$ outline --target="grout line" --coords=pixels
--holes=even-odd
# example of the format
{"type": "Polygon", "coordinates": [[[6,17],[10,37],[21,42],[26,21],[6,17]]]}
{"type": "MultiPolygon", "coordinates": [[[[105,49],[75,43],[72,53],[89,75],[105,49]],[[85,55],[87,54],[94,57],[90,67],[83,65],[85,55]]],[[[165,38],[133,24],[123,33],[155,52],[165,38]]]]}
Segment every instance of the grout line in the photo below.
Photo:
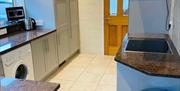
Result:
{"type": "Polygon", "coordinates": [[[103,77],[105,74],[107,70],[110,65],[110,61],[109,63],[106,68],[106,69],[101,77],[101,79],[99,79],[98,83],[95,89],[95,91],[97,90],[98,86],[99,86],[101,81],[103,78],[103,77]]]}
{"type": "MultiPolygon", "coordinates": [[[[82,73],[81,71],[79,75],[74,81],[71,81],[72,83],[66,91],[70,91],[71,88],[76,84],[78,80],[87,70],[91,65],[92,62],[96,61],[96,60],[98,56],[99,55],[93,55],[91,59],[90,57],[90,61],[89,59],[87,64],[82,66],[83,67],[79,69],[82,69],[82,73]]],[[[103,77],[108,70],[109,66],[110,66],[112,61],[111,62],[111,58],[110,61],[108,58],[108,62],[109,61],[105,67],[105,69],[102,73],[102,75],[101,75],[99,80],[97,81],[97,85],[96,85],[94,90],[96,91],[98,87],[99,86],[101,81],[103,78],[103,77]]],[[[58,74],[63,71],[63,69],[67,67],[68,68],[69,68],[68,64],[69,65],[75,60],[73,59],[80,60],[83,56],[80,55],[82,54],[79,55],[75,57],[70,60],[69,61],[66,65],[67,66],[62,67],[62,69],[59,73],[58,71],[58,74]]]]}
{"type": "MultiPolygon", "coordinates": [[[[67,91],[69,91],[75,84],[80,77],[84,73],[89,66],[88,64],[87,67],[84,68],[83,66],[83,68],[84,70],[80,74],[75,81],[73,81],[73,84],[69,88],[67,91]]],[[[96,58],[96,56],[93,57],[92,60],[94,60],[96,58]]],[[[90,64],[91,62],[87,63],[90,64]]],[[[77,58],[80,59],[80,58],[77,58]]],[[[78,56],[79,57],[79,56],[78,56]]],[[[73,61],[73,60],[72,60],[73,61]]]]}

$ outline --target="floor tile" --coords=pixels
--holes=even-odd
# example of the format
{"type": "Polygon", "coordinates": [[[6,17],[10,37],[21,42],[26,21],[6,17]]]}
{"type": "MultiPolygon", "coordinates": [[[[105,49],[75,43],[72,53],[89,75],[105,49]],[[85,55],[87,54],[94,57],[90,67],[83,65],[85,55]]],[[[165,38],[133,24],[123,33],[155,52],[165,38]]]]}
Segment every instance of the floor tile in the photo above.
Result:
{"type": "Polygon", "coordinates": [[[99,84],[102,85],[116,85],[116,75],[108,74],[104,74],[104,75],[101,80],[99,84]]]}
{"type": "Polygon", "coordinates": [[[90,54],[81,54],[76,56],[71,59],[62,67],[50,77],[48,81],[51,82],[59,83],[61,84],[61,88],[57,91],[116,91],[116,63],[114,60],[114,56],[106,56],[90,54]]]}
{"type": "Polygon", "coordinates": [[[99,81],[100,81],[101,77],[101,75],[93,73],[86,72],[84,73],[78,78],[77,82],[82,82],[91,83],[95,83],[99,81]]]}
{"type": "Polygon", "coordinates": [[[97,87],[95,91],[116,91],[116,86],[114,85],[101,85],[97,86],[97,87]]]}
{"type": "Polygon", "coordinates": [[[59,91],[69,91],[69,90],[73,85],[74,82],[72,81],[61,81],[60,83],[61,85],[59,91]]]}
{"type": "Polygon", "coordinates": [[[76,82],[72,87],[72,89],[71,87],[69,91],[95,91],[96,87],[98,83],[92,83],[80,82],[76,82]]]}
{"type": "Polygon", "coordinates": [[[79,78],[79,77],[83,71],[83,69],[66,69],[68,70],[63,70],[62,72],[55,76],[56,77],[61,80],[74,81],[79,78]]]}

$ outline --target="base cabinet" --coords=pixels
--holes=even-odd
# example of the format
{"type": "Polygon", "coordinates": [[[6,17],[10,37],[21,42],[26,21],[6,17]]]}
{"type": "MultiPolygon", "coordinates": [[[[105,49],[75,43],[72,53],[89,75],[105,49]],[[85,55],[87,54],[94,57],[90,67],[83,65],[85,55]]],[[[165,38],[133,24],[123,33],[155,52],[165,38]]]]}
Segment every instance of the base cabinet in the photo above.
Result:
{"type": "Polygon", "coordinates": [[[56,33],[55,32],[51,34],[50,33],[47,37],[46,35],[46,41],[47,45],[46,43],[47,49],[47,51],[45,53],[45,63],[46,67],[45,65],[46,69],[46,73],[50,73],[51,72],[56,68],[59,66],[58,63],[57,47],[56,40],[56,33]]]}
{"type": "Polygon", "coordinates": [[[58,63],[57,50],[56,38],[56,34],[55,32],[50,34],[49,34],[45,36],[35,40],[31,42],[32,52],[33,60],[34,70],[35,80],[41,80],[45,77],[52,71],[56,68],[58,67],[58,63]]]}
{"type": "Polygon", "coordinates": [[[43,53],[45,49],[44,44],[43,46],[44,39],[42,38],[35,40],[31,42],[32,53],[33,59],[34,70],[34,74],[35,80],[41,80],[46,74],[45,64],[44,57],[44,53],[43,53]]]}
{"type": "Polygon", "coordinates": [[[69,38],[67,29],[66,29],[63,27],[59,28],[61,29],[57,29],[57,39],[58,43],[57,41],[58,45],[58,50],[59,64],[60,64],[64,61],[70,56],[69,51],[70,51],[69,48],[69,38]]]}

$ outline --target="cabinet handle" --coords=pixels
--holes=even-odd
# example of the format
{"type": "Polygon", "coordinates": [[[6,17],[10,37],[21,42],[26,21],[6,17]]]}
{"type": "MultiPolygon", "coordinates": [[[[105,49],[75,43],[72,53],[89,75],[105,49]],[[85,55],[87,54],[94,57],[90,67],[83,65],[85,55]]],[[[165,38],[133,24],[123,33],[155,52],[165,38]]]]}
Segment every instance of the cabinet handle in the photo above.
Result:
{"type": "Polygon", "coordinates": [[[49,42],[48,38],[46,42],[47,44],[47,52],[49,52],[49,42]]]}
{"type": "Polygon", "coordinates": [[[46,53],[47,51],[47,43],[45,38],[44,40],[44,49],[46,53]]]}
{"type": "Polygon", "coordinates": [[[48,48],[47,39],[45,40],[46,48],[46,52],[48,52],[48,48]]]}
{"type": "Polygon", "coordinates": [[[72,39],[72,31],[71,22],[70,24],[70,33],[72,39]]]}
{"type": "Polygon", "coordinates": [[[60,35],[59,31],[57,35],[58,41],[59,46],[61,44],[60,39],[60,35]]]}

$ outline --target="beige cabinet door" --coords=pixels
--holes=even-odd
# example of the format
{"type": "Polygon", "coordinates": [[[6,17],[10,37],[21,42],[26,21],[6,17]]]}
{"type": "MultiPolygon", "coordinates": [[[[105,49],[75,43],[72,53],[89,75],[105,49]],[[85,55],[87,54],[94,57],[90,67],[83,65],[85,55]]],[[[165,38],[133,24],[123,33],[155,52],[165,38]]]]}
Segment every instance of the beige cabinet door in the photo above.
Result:
{"type": "Polygon", "coordinates": [[[57,50],[56,37],[56,33],[52,33],[48,35],[47,34],[45,41],[45,46],[44,44],[45,48],[45,58],[46,72],[47,74],[54,70],[54,69],[58,67],[58,61],[57,50]]]}
{"type": "Polygon", "coordinates": [[[70,33],[70,52],[71,54],[75,53],[79,48],[80,50],[80,40],[79,36],[80,38],[79,31],[79,17],[78,4],[78,0],[70,0],[70,14],[71,20],[71,24],[70,28],[71,26],[70,33]]]}
{"type": "Polygon", "coordinates": [[[70,44],[69,39],[70,41],[70,21],[69,12],[70,14],[69,9],[69,0],[55,0],[55,4],[56,20],[57,36],[58,47],[58,51],[59,63],[60,64],[64,61],[69,57],[70,57],[70,47],[69,49],[70,44]]]}
{"type": "Polygon", "coordinates": [[[45,64],[44,57],[44,49],[45,51],[44,42],[44,38],[40,38],[31,42],[32,54],[33,58],[34,72],[35,80],[39,80],[38,81],[42,79],[43,79],[46,74],[45,64]]]}
{"type": "Polygon", "coordinates": [[[58,47],[58,51],[59,59],[60,63],[61,63],[67,59],[70,55],[70,54],[69,50],[70,52],[69,46],[69,39],[68,32],[66,28],[67,27],[63,27],[59,29],[58,28],[57,33],[58,33],[57,40],[59,40],[58,47]]]}

